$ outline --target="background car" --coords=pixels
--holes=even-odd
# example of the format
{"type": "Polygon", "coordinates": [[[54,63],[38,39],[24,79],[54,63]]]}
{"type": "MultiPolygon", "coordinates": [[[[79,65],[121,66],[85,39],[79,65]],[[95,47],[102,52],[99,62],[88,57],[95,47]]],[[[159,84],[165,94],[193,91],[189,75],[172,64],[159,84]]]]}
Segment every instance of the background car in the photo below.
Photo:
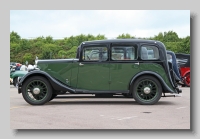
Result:
{"type": "Polygon", "coordinates": [[[16,88],[17,84],[17,81],[18,77],[22,77],[28,73],[28,71],[24,71],[20,70],[21,71],[16,71],[12,74],[11,74],[10,78],[13,79],[13,84],[16,88]]]}
{"type": "Polygon", "coordinates": [[[28,71],[20,70],[16,70],[12,68],[10,71],[10,84],[13,84],[16,88],[17,84],[17,81],[18,77],[22,77],[28,73],[28,71]]]}
{"type": "Polygon", "coordinates": [[[184,78],[184,82],[185,86],[190,87],[190,54],[176,53],[176,55],[175,53],[176,57],[179,68],[181,76],[184,78]]]}
{"type": "Polygon", "coordinates": [[[183,80],[179,71],[179,66],[178,66],[176,57],[175,53],[171,51],[167,51],[167,57],[168,61],[172,63],[174,75],[175,75],[177,83],[181,83],[182,86],[184,84],[183,81],[183,80]]]}

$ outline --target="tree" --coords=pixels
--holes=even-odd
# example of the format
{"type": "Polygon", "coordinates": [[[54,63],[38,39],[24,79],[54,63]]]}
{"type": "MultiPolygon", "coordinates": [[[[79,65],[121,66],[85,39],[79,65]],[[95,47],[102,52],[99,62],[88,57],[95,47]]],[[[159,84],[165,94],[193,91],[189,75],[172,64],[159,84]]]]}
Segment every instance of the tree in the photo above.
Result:
{"type": "Polygon", "coordinates": [[[35,59],[33,57],[31,53],[26,53],[23,57],[23,62],[24,64],[27,60],[28,62],[29,63],[33,63],[35,59]]]}
{"type": "Polygon", "coordinates": [[[66,58],[67,56],[67,52],[63,50],[60,50],[58,53],[58,58],[66,58]]]}
{"type": "Polygon", "coordinates": [[[96,40],[102,40],[106,39],[105,35],[101,35],[99,33],[96,37],[96,40]]]}
{"type": "Polygon", "coordinates": [[[183,38],[180,44],[180,47],[179,52],[184,53],[190,54],[190,36],[185,37],[187,38],[183,38]]]}
{"type": "Polygon", "coordinates": [[[30,48],[30,44],[28,40],[26,39],[21,39],[20,42],[20,47],[25,50],[30,48]]]}
{"type": "Polygon", "coordinates": [[[163,41],[166,42],[178,42],[179,40],[179,38],[176,32],[170,31],[166,32],[164,32],[164,37],[163,41]]]}
{"type": "Polygon", "coordinates": [[[51,36],[47,36],[45,40],[46,43],[53,44],[54,42],[53,38],[51,36]]]}
{"type": "Polygon", "coordinates": [[[153,40],[157,40],[163,42],[164,40],[164,36],[162,32],[161,32],[156,36],[154,36],[153,40]]]}
{"type": "Polygon", "coordinates": [[[42,48],[42,59],[51,59],[56,58],[58,53],[62,48],[57,46],[56,44],[45,44],[42,48]]]}
{"type": "Polygon", "coordinates": [[[10,34],[10,43],[19,43],[21,38],[16,32],[12,31],[10,34]]]}
{"type": "MultiPolygon", "coordinates": [[[[86,35],[82,34],[75,36],[67,37],[63,39],[57,40],[52,40],[54,39],[50,36],[45,37],[41,36],[34,39],[21,39],[20,34],[19,36],[17,32],[12,31],[11,33],[10,31],[10,60],[16,62],[25,62],[25,60],[31,59],[32,56],[33,61],[36,55],[40,58],[38,59],[69,58],[74,58],[76,55],[77,46],[79,46],[82,42],[86,41],[97,40],[107,39],[104,35],[99,34],[96,36],[89,34],[86,35]]],[[[165,45],[167,50],[170,50],[175,52],[176,53],[190,53],[190,36],[188,36],[184,38],[179,38],[176,32],[170,31],[166,32],[163,33],[159,31],[158,35],[153,36],[155,37],[143,38],[140,39],[146,39],[157,40],[163,42],[165,45]]],[[[124,38],[136,38],[130,34],[126,33],[125,35],[124,33],[116,37],[119,39],[124,38]]]]}
{"type": "Polygon", "coordinates": [[[130,38],[128,39],[132,38],[136,38],[133,36],[132,36],[129,34],[128,33],[126,34],[122,33],[124,34],[118,36],[117,39],[125,39],[130,38]]]}
{"type": "Polygon", "coordinates": [[[76,56],[77,46],[73,46],[70,50],[66,52],[66,58],[75,58],[76,56]]]}

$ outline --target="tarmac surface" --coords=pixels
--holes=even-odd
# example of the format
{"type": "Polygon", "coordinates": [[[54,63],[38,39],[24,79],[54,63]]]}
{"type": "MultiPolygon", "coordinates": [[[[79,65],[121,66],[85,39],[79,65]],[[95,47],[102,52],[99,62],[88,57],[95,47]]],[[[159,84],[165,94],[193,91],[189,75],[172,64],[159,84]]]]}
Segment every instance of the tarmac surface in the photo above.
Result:
{"type": "Polygon", "coordinates": [[[17,90],[14,86],[10,85],[10,128],[13,129],[190,129],[190,88],[186,87],[181,87],[182,90],[181,97],[162,97],[157,104],[153,105],[140,105],[136,103],[134,99],[130,98],[125,98],[122,96],[115,96],[111,98],[95,98],[94,95],[60,95],[51,101],[41,106],[33,106],[29,104],[23,99],[22,94],[18,94],[17,90]]]}

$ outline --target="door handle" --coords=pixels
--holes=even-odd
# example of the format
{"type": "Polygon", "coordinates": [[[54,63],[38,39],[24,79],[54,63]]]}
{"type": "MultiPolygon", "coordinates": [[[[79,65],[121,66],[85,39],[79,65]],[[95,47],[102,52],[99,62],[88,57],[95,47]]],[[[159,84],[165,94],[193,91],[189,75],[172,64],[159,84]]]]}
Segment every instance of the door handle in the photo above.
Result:
{"type": "Polygon", "coordinates": [[[83,66],[85,64],[79,63],[80,66],[83,66]]]}
{"type": "Polygon", "coordinates": [[[138,63],[134,63],[134,64],[139,65],[139,61],[138,63]]]}

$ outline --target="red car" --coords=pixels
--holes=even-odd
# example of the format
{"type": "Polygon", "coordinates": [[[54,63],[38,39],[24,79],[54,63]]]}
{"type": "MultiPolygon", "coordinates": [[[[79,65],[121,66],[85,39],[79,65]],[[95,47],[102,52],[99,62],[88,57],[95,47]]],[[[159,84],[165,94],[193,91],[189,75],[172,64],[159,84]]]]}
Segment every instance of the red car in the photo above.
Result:
{"type": "Polygon", "coordinates": [[[184,81],[185,86],[190,87],[190,54],[175,53],[177,54],[175,54],[176,56],[177,61],[180,71],[181,77],[182,77],[184,78],[183,82],[184,81]]]}

